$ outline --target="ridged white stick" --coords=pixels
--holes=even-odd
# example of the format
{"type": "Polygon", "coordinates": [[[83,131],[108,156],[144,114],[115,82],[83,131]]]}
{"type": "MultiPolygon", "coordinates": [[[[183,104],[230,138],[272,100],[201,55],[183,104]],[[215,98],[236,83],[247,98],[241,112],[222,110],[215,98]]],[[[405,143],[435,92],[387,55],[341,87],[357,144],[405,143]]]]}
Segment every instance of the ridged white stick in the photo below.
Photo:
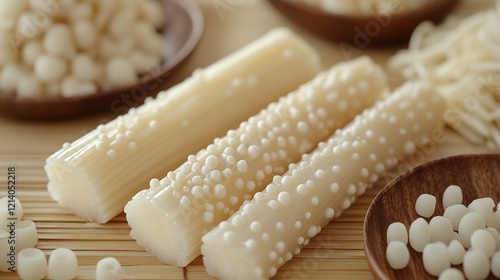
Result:
{"type": "Polygon", "coordinates": [[[282,176],[276,176],[263,192],[257,193],[252,200],[245,204],[231,217],[203,236],[202,255],[208,273],[220,279],[268,279],[276,274],[277,270],[301,250],[333,217],[337,217],[389,169],[397,164],[399,157],[413,153],[420,143],[428,141],[433,130],[442,126],[442,117],[445,106],[439,95],[423,85],[410,83],[404,85],[372,108],[366,111],[342,130],[338,130],[328,141],[321,143],[313,153],[304,155],[300,162],[290,165],[289,170],[282,176]]]}
{"type": "Polygon", "coordinates": [[[216,137],[220,137],[229,129],[237,127],[240,122],[255,114],[269,103],[278,99],[311,78],[319,72],[320,64],[318,56],[306,42],[286,29],[277,29],[231,55],[202,70],[196,71],[193,76],[176,86],[159,94],[157,98],[104,125],[99,127],[71,144],[64,144],[63,148],[48,158],[45,167],[49,180],[48,189],[53,199],[71,211],[91,221],[104,223],[123,211],[125,204],[139,191],[147,185],[150,178],[162,176],[180,165],[188,155],[206,146],[216,137]]]}
{"type": "Polygon", "coordinates": [[[131,235],[141,245],[163,262],[184,267],[200,254],[201,240],[202,235],[235,212],[245,200],[251,199],[255,193],[261,190],[272,181],[273,176],[284,173],[289,163],[298,161],[303,153],[307,153],[337,129],[344,126],[388,91],[385,74],[381,68],[368,58],[364,57],[352,62],[340,64],[321,74],[311,81],[242,123],[238,129],[229,131],[225,137],[217,139],[210,145],[196,155],[191,155],[185,163],[161,180],[153,179],[150,184],[151,188],[138,193],[125,208],[128,222],[132,229],[131,235]]]}

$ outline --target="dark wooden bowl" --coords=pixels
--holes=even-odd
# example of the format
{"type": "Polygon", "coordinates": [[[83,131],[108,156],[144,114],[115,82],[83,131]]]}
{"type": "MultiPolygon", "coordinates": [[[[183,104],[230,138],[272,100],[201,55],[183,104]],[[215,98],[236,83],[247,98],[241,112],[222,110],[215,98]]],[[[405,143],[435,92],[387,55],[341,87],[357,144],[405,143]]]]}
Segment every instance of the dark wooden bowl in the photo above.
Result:
{"type": "Polygon", "coordinates": [[[460,0],[447,0],[433,1],[428,5],[416,10],[404,11],[398,12],[388,16],[372,15],[355,15],[337,14],[324,11],[310,5],[290,0],[269,0],[271,4],[291,19],[312,31],[322,36],[333,40],[350,44],[354,47],[360,49],[373,45],[383,45],[397,43],[408,40],[416,26],[422,22],[428,20],[439,23],[460,0]]]}
{"type": "MultiPolygon", "coordinates": [[[[453,184],[461,186],[464,198],[463,204],[467,205],[476,198],[492,197],[496,203],[500,198],[500,154],[487,154],[485,155],[467,155],[457,156],[441,159],[424,164],[409,171],[390,182],[375,198],[369,208],[364,222],[364,238],[365,252],[372,272],[376,279],[437,279],[426,273],[423,267],[421,253],[416,252],[409,245],[410,255],[410,263],[406,268],[399,270],[391,269],[386,259],[385,253],[387,245],[386,236],[387,227],[393,222],[402,222],[409,229],[410,224],[418,217],[414,207],[416,200],[420,194],[427,193],[436,196],[437,200],[435,215],[443,215],[442,195],[447,186],[453,184]]],[[[490,274],[490,279],[496,279],[490,274]]]]}
{"type": "Polygon", "coordinates": [[[96,112],[106,111],[116,113],[126,113],[125,107],[131,107],[130,104],[137,106],[141,104],[147,96],[156,94],[169,76],[188,56],[196,46],[201,36],[204,26],[203,16],[198,6],[187,0],[171,0],[169,1],[160,1],[166,20],[162,33],[164,43],[164,62],[156,69],[141,77],[136,85],[120,88],[85,96],[66,98],[62,97],[42,98],[18,98],[12,93],[0,93],[0,114],[5,116],[33,120],[46,120],[68,118],[96,112]]]}

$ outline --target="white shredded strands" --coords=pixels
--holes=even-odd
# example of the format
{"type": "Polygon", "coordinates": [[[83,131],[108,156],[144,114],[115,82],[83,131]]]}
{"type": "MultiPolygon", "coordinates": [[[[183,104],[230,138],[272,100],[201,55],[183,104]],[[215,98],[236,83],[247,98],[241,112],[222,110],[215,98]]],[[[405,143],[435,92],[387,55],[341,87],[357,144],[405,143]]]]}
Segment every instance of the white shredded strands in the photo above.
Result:
{"type": "Polygon", "coordinates": [[[450,16],[443,24],[436,26],[429,22],[425,22],[417,27],[411,37],[408,49],[398,53],[389,60],[389,67],[393,72],[401,73],[405,79],[419,79],[431,83],[443,97],[447,100],[449,107],[445,115],[445,122],[469,141],[476,144],[483,144],[492,149],[498,150],[500,145],[500,34],[497,30],[500,25],[500,3],[496,8],[480,12],[462,20],[450,16]]]}

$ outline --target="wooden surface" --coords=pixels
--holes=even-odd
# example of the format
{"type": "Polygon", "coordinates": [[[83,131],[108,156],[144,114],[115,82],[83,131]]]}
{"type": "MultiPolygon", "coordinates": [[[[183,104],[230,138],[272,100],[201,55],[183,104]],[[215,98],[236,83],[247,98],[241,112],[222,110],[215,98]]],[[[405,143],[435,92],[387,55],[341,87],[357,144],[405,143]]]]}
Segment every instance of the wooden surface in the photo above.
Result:
{"type": "MultiPolygon", "coordinates": [[[[394,222],[402,222],[408,230],[411,223],[419,217],[415,210],[415,202],[420,195],[424,193],[431,194],[437,198],[436,208],[433,216],[426,219],[427,223],[435,216],[442,216],[444,212],[442,201],[444,191],[450,185],[457,185],[461,187],[463,195],[463,204],[467,205],[476,198],[490,197],[497,203],[500,198],[500,188],[498,188],[500,181],[500,155],[495,154],[491,155],[468,155],[442,159],[422,165],[401,177],[391,182],[374,200],[367,215],[366,228],[366,241],[368,252],[367,257],[371,263],[372,269],[379,279],[436,279],[425,272],[422,260],[422,254],[410,248],[410,262],[406,268],[399,270],[392,270],[386,260],[387,241],[386,236],[388,226],[394,222]],[[403,212],[399,209],[409,209],[403,212]]],[[[489,279],[496,279],[491,273],[489,279]]]]}
{"type": "MultiPolygon", "coordinates": [[[[55,248],[66,247],[76,251],[80,265],[78,279],[94,279],[96,261],[104,257],[113,256],[119,259],[128,275],[135,279],[210,279],[204,269],[201,258],[196,259],[186,270],[161,264],[151,255],[147,253],[129,237],[129,228],[122,213],[106,225],[90,224],[66,211],[51,200],[46,190],[47,179],[43,167],[46,158],[61,147],[64,142],[70,142],[124,111],[117,111],[83,118],[52,122],[29,122],[0,118],[0,195],[6,195],[7,166],[16,166],[17,196],[22,201],[25,211],[24,218],[34,220],[38,228],[40,238],[37,247],[45,251],[47,255],[55,248]]],[[[273,27],[288,26],[306,38],[322,56],[324,67],[329,67],[335,63],[362,55],[369,55],[383,65],[396,48],[388,49],[345,48],[341,43],[327,41],[309,33],[280,14],[266,1],[197,0],[205,16],[206,29],[199,46],[185,64],[168,81],[169,85],[181,81],[195,69],[209,64],[264,34],[273,27]]],[[[275,279],[372,279],[363,250],[363,222],[366,210],[377,192],[389,179],[421,161],[402,162],[401,167],[363,196],[338,219],[322,230],[299,255],[280,269],[275,279]]],[[[486,148],[472,146],[450,131],[446,131],[446,142],[440,144],[433,150],[426,152],[426,160],[452,155],[489,152],[486,148]]],[[[464,0],[454,12],[458,15],[469,14],[475,10],[491,5],[492,1],[464,0]]],[[[0,273],[0,279],[17,279],[14,274],[0,273]]]]}

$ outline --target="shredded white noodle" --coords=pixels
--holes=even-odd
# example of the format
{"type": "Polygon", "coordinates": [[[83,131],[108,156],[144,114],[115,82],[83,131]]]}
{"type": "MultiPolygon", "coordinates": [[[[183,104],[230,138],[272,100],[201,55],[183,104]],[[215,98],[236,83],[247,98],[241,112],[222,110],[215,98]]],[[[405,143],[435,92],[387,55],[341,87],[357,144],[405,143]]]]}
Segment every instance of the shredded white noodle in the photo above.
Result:
{"type": "Polygon", "coordinates": [[[399,52],[389,60],[389,69],[402,75],[406,79],[415,79],[424,80],[434,85],[439,93],[447,100],[449,107],[445,117],[446,123],[469,141],[478,144],[483,144],[492,149],[500,150],[500,3],[496,8],[480,12],[461,20],[450,17],[442,24],[437,26],[429,22],[424,22],[417,27],[411,37],[408,49],[399,52]]]}

